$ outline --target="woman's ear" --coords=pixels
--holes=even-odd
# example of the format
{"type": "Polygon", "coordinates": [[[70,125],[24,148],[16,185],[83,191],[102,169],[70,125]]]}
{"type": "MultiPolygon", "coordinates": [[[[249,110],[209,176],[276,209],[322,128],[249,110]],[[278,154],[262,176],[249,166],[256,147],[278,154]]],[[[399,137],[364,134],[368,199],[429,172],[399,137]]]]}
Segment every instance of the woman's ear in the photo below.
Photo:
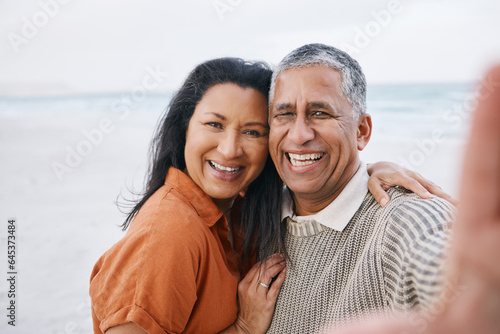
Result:
{"type": "Polygon", "coordinates": [[[357,147],[359,151],[361,151],[365,148],[369,141],[371,137],[372,129],[372,122],[371,117],[369,114],[365,113],[361,115],[360,115],[358,123],[357,136],[357,147]]]}
{"type": "Polygon", "coordinates": [[[244,197],[245,197],[247,190],[248,192],[248,187],[243,190],[239,192],[239,196],[243,198],[244,197]]]}

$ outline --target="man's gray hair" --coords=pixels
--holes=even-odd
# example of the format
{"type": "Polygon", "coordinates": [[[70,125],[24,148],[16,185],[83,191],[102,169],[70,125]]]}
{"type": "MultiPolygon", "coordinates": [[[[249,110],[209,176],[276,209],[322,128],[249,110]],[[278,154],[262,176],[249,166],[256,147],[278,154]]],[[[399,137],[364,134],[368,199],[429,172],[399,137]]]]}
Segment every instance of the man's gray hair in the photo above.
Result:
{"type": "Polygon", "coordinates": [[[273,72],[269,96],[269,105],[273,102],[276,80],[279,74],[288,69],[315,66],[319,65],[332,68],[340,72],[342,79],[341,88],[342,86],[342,93],[347,99],[353,108],[354,116],[357,118],[362,114],[366,112],[366,80],[359,63],[345,52],[331,46],[316,43],[302,46],[294,50],[290,53],[281,61],[273,72]]]}

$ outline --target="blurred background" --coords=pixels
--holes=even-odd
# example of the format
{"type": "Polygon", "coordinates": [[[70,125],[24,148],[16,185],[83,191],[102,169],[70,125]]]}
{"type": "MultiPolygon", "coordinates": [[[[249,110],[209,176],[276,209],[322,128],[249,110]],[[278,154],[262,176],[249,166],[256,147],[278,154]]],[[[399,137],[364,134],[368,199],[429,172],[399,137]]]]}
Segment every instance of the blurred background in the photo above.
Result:
{"type": "Polygon", "coordinates": [[[500,20],[500,3],[490,0],[389,0],[332,1],[194,0],[167,2],[146,0],[142,1],[51,0],[27,1],[1,0],[0,5],[0,216],[0,269],[3,277],[0,281],[0,333],[88,333],[92,331],[88,293],[88,282],[93,265],[102,253],[124,235],[119,226],[125,217],[114,202],[134,198],[133,192],[142,191],[149,143],[157,121],[164,111],[172,94],[196,64],[214,57],[235,56],[251,60],[264,60],[275,66],[289,51],[306,43],[319,42],[339,47],[358,60],[365,72],[368,83],[368,111],[374,118],[374,132],[371,142],[362,154],[365,163],[388,159],[418,171],[453,195],[457,195],[463,145],[467,138],[469,120],[476,96],[474,89],[486,83],[477,81],[491,64],[500,60],[500,20]],[[7,310],[9,303],[7,240],[9,219],[16,219],[16,237],[16,327],[8,325],[7,310]]]}

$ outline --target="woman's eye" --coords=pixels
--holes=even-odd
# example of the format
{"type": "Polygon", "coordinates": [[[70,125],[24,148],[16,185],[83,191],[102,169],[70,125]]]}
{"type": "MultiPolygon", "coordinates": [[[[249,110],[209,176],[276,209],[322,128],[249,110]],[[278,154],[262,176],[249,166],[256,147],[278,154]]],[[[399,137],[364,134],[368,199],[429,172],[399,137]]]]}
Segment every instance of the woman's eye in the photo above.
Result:
{"type": "Polygon", "coordinates": [[[244,134],[249,135],[255,137],[261,137],[262,135],[261,133],[255,130],[247,130],[243,132],[244,134]]]}
{"type": "Polygon", "coordinates": [[[207,126],[219,129],[222,129],[223,128],[221,123],[215,122],[208,122],[204,124],[207,125],[207,126]]]}

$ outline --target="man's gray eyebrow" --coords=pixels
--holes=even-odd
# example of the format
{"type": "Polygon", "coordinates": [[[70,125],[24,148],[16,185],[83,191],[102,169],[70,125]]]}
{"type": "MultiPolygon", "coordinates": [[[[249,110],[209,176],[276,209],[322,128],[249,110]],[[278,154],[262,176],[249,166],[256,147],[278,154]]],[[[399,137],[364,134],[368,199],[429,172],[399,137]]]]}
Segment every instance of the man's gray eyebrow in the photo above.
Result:
{"type": "Polygon", "coordinates": [[[275,110],[286,110],[295,109],[293,105],[290,103],[283,103],[276,105],[274,109],[275,110]]]}
{"type": "Polygon", "coordinates": [[[310,102],[306,105],[310,108],[318,108],[331,110],[332,109],[330,105],[328,103],[320,102],[310,102]]]}

